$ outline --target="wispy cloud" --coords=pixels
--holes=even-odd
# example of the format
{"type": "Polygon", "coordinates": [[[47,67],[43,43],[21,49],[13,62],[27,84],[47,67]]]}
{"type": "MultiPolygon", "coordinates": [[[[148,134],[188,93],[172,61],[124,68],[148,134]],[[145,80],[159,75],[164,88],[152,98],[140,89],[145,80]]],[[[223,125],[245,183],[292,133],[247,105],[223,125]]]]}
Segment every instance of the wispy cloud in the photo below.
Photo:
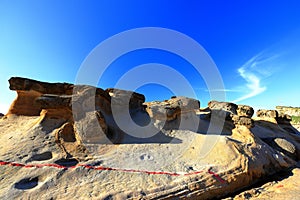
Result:
{"type": "Polygon", "coordinates": [[[240,92],[240,90],[228,89],[210,89],[212,90],[205,89],[205,92],[240,92]]]}
{"type": "Polygon", "coordinates": [[[234,102],[236,103],[250,98],[258,95],[262,93],[267,90],[267,87],[262,84],[261,79],[269,76],[273,73],[274,69],[274,67],[272,71],[272,65],[269,65],[280,55],[276,55],[268,56],[264,53],[260,53],[252,58],[243,65],[237,70],[240,76],[246,81],[246,85],[244,87],[247,92],[248,93],[240,97],[233,101],[234,102]]]}

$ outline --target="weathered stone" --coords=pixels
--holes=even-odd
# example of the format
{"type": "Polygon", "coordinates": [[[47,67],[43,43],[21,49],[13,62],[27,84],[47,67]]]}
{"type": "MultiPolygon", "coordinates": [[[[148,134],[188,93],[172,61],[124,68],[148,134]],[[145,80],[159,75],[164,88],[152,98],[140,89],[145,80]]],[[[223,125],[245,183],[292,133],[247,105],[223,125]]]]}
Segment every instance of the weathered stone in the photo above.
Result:
{"type": "Polygon", "coordinates": [[[296,157],[296,149],[295,145],[294,145],[286,139],[282,138],[275,138],[274,141],[278,146],[279,147],[286,152],[287,152],[293,156],[294,157],[296,157]]]}
{"type": "Polygon", "coordinates": [[[132,109],[144,109],[143,104],[145,101],[145,96],[141,94],[131,91],[117,89],[111,88],[109,88],[105,90],[111,97],[112,101],[111,105],[115,107],[121,107],[116,109],[119,109],[121,108],[126,109],[127,106],[127,108],[132,109]]]}
{"type": "Polygon", "coordinates": [[[177,97],[172,99],[161,102],[151,102],[143,104],[146,105],[146,110],[152,118],[159,120],[164,120],[171,121],[176,119],[185,113],[195,113],[195,109],[196,110],[200,108],[200,102],[197,100],[185,97],[177,97]]]}
{"type": "Polygon", "coordinates": [[[7,115],[15,114],[18,115],[32,116],[36,116],[40,115],[41,110],[40,104],[35,101],[36,99],[44,94],[51,94],[62,95],[64,94],[71,95],[73,90],[73,85],[65,83],[49,83],[23,78],[18,77],[14,77],[9,80],[11,90],[17,90],[17,97],[11,105],[7,115]]]}
{"type": "Polygon", "coordinates": [[[288,114],[279,113],[277,118],[276,119],[277,123],[279,124],[283,124],[290,125],[290,124],[292,120],[291,116],[287,115],[288,114]]]}
{"type": "MultiPolygon", "coordinates": [[[[26,81],[12,85],[22,95],[14,109],[21,108],[24,116],[14,115],[0,120],[0,152],[1,184],[0,196],[6,199],[17,199],[21,197],[25,199],[62,199],[66,198],[99,199],[208,199],[221,198],[251,185],[277,172],[292,167],[300,157],[300,136],[285,131],[277,124],[267,120],[251,119],[251,107],[241,106],[224,102],[210,102],[210,108],[200,110],[199,100],[182,97],[174,97],[167,101],[146,103],[143,95],[126,91],[113,89],[104,90],[89,86],[73,86],[73,93],[59,93],[62,89],[54,89],[55,94],[43,94],[45,83],[26,81]],[[130,123],[128,116],[121,118],[128,129],[124,129],[111,114],[111,102],[122,108],[128,107],[135,112],[130,113],[137,123],[130,123]],[[179,118],[186,125],[181,129],[177,127],[179,118]],[[202,113],[212,116],[204,120],[200,117],[202,113]],[[154,131],[145,134],[148,124],[154,131]],[[167,120],[168,126],[160,125],[163,119],[167,120]],[[115,138],[121,139],[114,146],[115,138]],[[132,132],[136,129],[141,130],[137,134],[132,132]],[[148,113],[143,110],[145,105],[148,113]],[[194,125],[197,129],[189,128],[194,125]],[[253,120],[256,121],[253,129],[253,120]]],[[[260,115],[278,119],[287,117],[266,112],[260,115]]]]}
{"type": "Polygon", "coordinates": [[[280,113],[286,114],[292,116],[300,116],[300,107],[283,106],[276,106],[276,110],[280,113]]]}
{"type": "Polygon", "coordinates": [[[275,149],[285,154],[291,158],[294,159],[298,158],[297,157],[297,149],[294,144],[287,140],[288,139],[282,138],[278,138],[279,137],[275,138],[267,138],[263,139],[266,143],[275,149]]]}
{"type": "Polygon", "coordinates": [[[106,134],[108,134],[108,128],[104,118],[101,112],[93,111],[95,112],[91,112],[85,113],[85,117],[79,120],[74,122],[75,124],[75,129],[80,138],[80,141],[86,144],[88,143],[97,144],[106,144],[110,143],[107,137],[110,137],[106,134]]]}
{"type": "Polygon", "coordinates": [[[244,116],[250,118],[252,117],[254,113],[254,109],[252,107],[245,105],[238,105],[237,112],[238,115],[240,116],[244,116]]]}
{"type": "Polygon", "coordinates": [[[68,122],[64,124],[61,127],[55,131],[55,141],[61,150],[64,158],[68,158],[75,157],[80,159],[84,159],[88,153],[83,145],[81,145],[81,141],[78,141],[79,137],[75,131],[74,128],[73,123],[68,122]]]}
{"type": "Polygon", "coordinates": [[[208,103],[208,107],[212,110],[222,110],[227,111],[233,114],[237,114],[237,110],[238,106],[236,104],[228,102],[221,102],[215,101],[211,101],[208,103]]]}
{"type": "Polygon", "coordinates": [[[25,78],[17,77],[13,77],[9,79],[10,87],[11,90],[20,91],[34,91],[38,93],[45,94],[49,94],[64,95],[62,94],[71,95],[73,92],[73,84],[63,83],[53,83],[43,82],[25,78]]]}
{"type": "Polygon", "coordinates": [[[275,120],[278,116],[278,112],[275,110],[271,110],[259,109],[256,114],[256,116],[262,118],[267,118],[265,117],[270,118],[275,118],[275,120]]]}
{"type": "Polygon", "coordinates": [[[238,125],[245,126],[250,129],[251,128],[255,127],[254,126],[254,122],[251,118],[243,116],[234,115],[232,118],[233,121],[235,125],[238,125]]]}

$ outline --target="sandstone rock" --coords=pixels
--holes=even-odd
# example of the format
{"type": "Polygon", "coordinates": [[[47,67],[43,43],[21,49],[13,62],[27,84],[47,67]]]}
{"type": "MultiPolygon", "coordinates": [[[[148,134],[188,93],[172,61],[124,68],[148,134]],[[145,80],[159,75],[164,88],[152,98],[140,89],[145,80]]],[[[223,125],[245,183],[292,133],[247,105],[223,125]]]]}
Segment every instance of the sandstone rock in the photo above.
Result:
{"type": "Polygon", "coordinates": [[[112,101],[112,105],[113,105],[116,107],[126,108],[127,105],[129,105],[129,109],[144,109],[143,104],[145,101],[145,96],[141,94],[135,92],[117,89],[111,88],[109,88],[105,90],[111,97],[113,102],[112,101]]]}
{"type": "Polygon", "coordinates": [[[76,86],[74,87],[74,91],[72,97],[72,110],[76,116],[80,118],[80,114],[93,111],[98,110],[105,115],[111,115],[111,98],[109,94],[104,90],[100,88],[96,88],[91,86],[87,86],[81,85],[80,86],[76,86]]]}
{"type": "Polygon", "coordinates": [[[9,79],[10,87],[11,90],[20,91],[34,91],[41,94],[50,94],[63,95],[61,94],[71,95],[73,92],[73,84],[63,83],[52,83],[42,82],[30,79],[18,77],[13,77],[9,79]]]}
{"type": "Polygon", "coordinates": [[[86,149],[83,145],[82,146],[80,141],[78,141],[78,136],[74,130],[73,124],[68,122],[67,122],[60,128],[56,131],[55,132],[55,141],[60,148],[65,159],[75,157],[80,159],[84,159],[87,155],[87,153],[86,149]]]}
{"type": "Polygon", "coordinates": [[[278,116],[278,112],[275,110],[269,110],[259,109],[256,114],[258,116],[256,117],[265,118],[275,118],[275,120],[278,116]]]}
{"type": "MultiPolygon", "coordinates": [[[[198,113],[200,105],[198,100],[182,97],[174,97],[167,101],[144,103],[144,96],[136,93],[113,89],[104,90],[89,86],[73,86],[73,92],[57,92],[65,90],[61,85],[51,89],[54,93],[48,93],[47,84],[25,79],[16,79],[11,86],[23,95],[18,97],[17,106],[13,106],[16,115],[0,120],[0,166],[1,170],[0,177],[2,184],[0,190],[0,196],[4,199],[67,199],[71,198],[92,199],[207,199],[220,198],[250,186],[258,181],[279,171],[292,167],[300,157],[300,136],[284,131],[278,124],[256,119],[254,128],[251,117],[251,108],[243,106],[239,108],[234,104],[222,102],[210,102],[209,108],[204,111],[212,113],[210,118],[202,120],[198,113]],[[111,106],[114,102],[120,108],[128,106],[133,112],[134,117],[143,120],[151,116],[150,124],[160,123],[166,118],[169,126],[154,127],[155,134],[143,138],[143,133],[133,136],[131,132],[122,131],[114,121],[111,111],[111,106]],[[206,132],[208,126],[216,126],[212,121],[213,117],[217,115],[231,120],[225,120],[226,134],[212,131],[206,132]],[[176,119],[184,119],[188,128],[194,124],[202,130],[178,129],[176,119]],[[120,137],[127,138],[114,145],[114,139],[120,137]],[[143,112],[145,104],[147,113],[143,112]],[[236,126],[231,126],[233,120],[236,126]],[[26,103],[23,107],[21,102],[26,103]]],[[[271,113],[266,112],[260,116],[275,117],[271,113]]]]}
{"type": "Polygon", "coordinates": [[[7,115],[15,114],[18,115],[34,116],[38,116],[41,112],[41,108],[39,104],[35,100],[44,94],[53,94],[60,95],[64,94],[71,95],[73,90],[73,85],[65,83],[50,83],[42,82],[24,78],[16,77],[12,77],[14,78],[9,79],[10,87],[11,90],[17,90],[17,97],[15,101],[11,105],[7,115]]]}
{"type": "Polygon", "coordinates": [[[278,146],[279,147],[286,152],[287,152],[295,158],[296,156],[296,148],[292,143],[287,140],[283,138],[275,138],[274,141],[278,146]]]}
{"type": "Polygon", "coordinates": [[[108,142],[107,137],[110,137],[106,134],[108,134],[108,128],[104,117],[101,112],[97,111],[93,111],[95,112],[89,112],[85,114],[85,117],[77,121],[75,121],[75,129],[78,135],[78,137],[82,143],[103,144],[111,143],[112,142],[108,142]]]}
{"type": "Polygon", "coordinates": [[[222,110],[227,111],[233,114],[237,114],[237,112],[238,106],[236,104],[227,102],[210,101],[208,104],[208,107],[212,110],[222,110]]]}
{"type": "Polygon", "coordinates": [[[293,199],[298,199],[299,197],[300,190],[299,185],[300,172],[300,168],[298,167],[290,170],[286,170],[275,175],[265,180],[257,186],[255,188],[249,189],[249,188],[241,193],[233,197],[225,199],[223,200],[243,200],[247,199],[256,200],[266,200],[270,199],[274,200],[293,199]]]}
{"type": "Polygon", "coordinates": [[[293,159],[296,160],[297,156],[297,151],[295,145],[286,139],[284,138],[275,138],[269,137],[271,138],[264,138],[263,140],[269,145],[273,148],[283,153],[293,159]]]}
{"type": "Polygon", "coordinates": [[[254,121],[250,118],[243,116],[234,115],[232,119],[235,125],[237,125],[246,126],[248,129],[249,127],[249,129],[254,127],[254,121]]]}
{"type": "Polygon", "coordinates": [[[185,97],[175,97],[177,98],[172,98],[169,100],[162,102],[153,102],[143,104],[146,105],[146,110],[152,118],[159,120],[164,120],[171,121],[176,119],[185,113],[195,113],[195,110],[200,108],[200,102],[197,100],[185,97]]]}
{"type": "Polygon", "coordinates": [[[238,115],[241,116],[242,116],[250,118],[252,117],[254,113],[254,109],[252,107],[245,105],[238,105],[237,112],[238,115]]]}
{"type": "Polygon", "coordinates": [[[288,114],[279,113],[277,118],[276,119],[278,124],[285,124],[290,125],[290,124],[292,120],[291,116],[287,115],[288,114]]]}
{"type": "Polygon", "coordinates": [[[276,106],[276,110],[280,113],[286,114],[292,116],[300,116],[300,107],[282,106],[276,106]]]}

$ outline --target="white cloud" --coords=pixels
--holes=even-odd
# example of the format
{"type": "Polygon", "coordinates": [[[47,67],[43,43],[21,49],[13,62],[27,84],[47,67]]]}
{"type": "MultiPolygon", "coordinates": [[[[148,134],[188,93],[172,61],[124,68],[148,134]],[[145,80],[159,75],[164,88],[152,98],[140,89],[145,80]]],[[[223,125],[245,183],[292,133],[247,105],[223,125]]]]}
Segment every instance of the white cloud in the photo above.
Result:
{"type": "Polygon", "coordinates": [[[278,56],[279,55],[267,56],[266,57],[265,53],[260,53],[252,58],[248,61],[241,67],[238,70],[239,75],[246,81],[246,85],[244,87],[247,92],[248,90],[247,94],[244,95],[233,101],[234,102],[236,103],[247,99],[258,95],[262,93],[267,90],[267,87],[262,85],[261,80],[261,79],[271,75],[272,74],[274,69],[271,62],[273,62],[278,56]]]}
{"type": "Polygon", "coordinates": [[[241,92],[239,90],[229,89],[210,89],[212,90],[205,89],[205,92],[241,92]]]}

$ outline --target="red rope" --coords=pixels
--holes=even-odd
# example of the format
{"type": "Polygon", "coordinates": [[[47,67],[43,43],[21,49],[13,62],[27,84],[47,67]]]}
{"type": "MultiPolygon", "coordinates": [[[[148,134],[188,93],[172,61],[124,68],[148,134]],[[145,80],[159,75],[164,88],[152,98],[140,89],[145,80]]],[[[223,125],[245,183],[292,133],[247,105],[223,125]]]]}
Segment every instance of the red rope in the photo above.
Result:
{"type": "MultiPolygon", "coordinates": [[[[131,169],[124,169],[114,168],[99,166],[97,167],[89,165],[82,164],[78,164],[74,166],[64,166],[56,164],[25,164],[10,162],[0,161],[0,166],[6,165],[11,166],[29,168],[33,168],[52,167],[62,169],[68,169],[80,167],[83,167],[87,169],[99,170],[108,171],[118,171],[125,172],[138,173],[142,173],[160,175],[180,176],[189,176],[199,174],[205,172],[203,171],[197,171],[190,173],[178,173],[174,172],[154,171],[139,170],[131,169]]],[[[207,172],[215,177],[219,182],[224,183],[225,183],[225,180],[223,179],[217,174],[209,170],[207,172]]]]}

